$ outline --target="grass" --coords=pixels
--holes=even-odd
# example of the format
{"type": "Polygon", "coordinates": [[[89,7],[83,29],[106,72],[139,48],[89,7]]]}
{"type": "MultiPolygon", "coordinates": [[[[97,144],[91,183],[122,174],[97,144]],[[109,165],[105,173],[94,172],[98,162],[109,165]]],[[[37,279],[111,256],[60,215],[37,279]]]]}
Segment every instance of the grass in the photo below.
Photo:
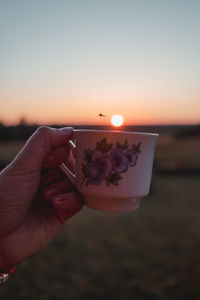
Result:
{"type": "Polygon", "coordinates": [[[16,155],[21,149],[23,146],[25,142],[23,141],[17,141],[11,142],[13,141],[8,141],[4,142],[0,141],[0,163],[1,165],[5,165],[11,161],[12,160],[13,160],[16,155]]]}
{"type": "Polygon", "coordinates": [[[174,139],[171,137],[167,135],[168,136],[161,136],[161,137],[158,141],[158,147],[157,147],[155,156],[157,161],[166,162],[173,162],[178,166],[182,167],[183,168],[196,169],[200,169],[200,139],[199,137],[193,138],[187,137],[189,138],[181,139],[174,139]]]}
{"type": "MultiPolygon", "coordinates": [[[[21,300],[30,299],[47,300],[51,299],[86,300],[106,299],[113,300],[151,299],[194,300],[200,299],[200,289],[199,285],[200,271],[200,203],[199,199],[200,192],[199,177],[195,176],[164,176],[153,173],[151,194],[145,198],[137,211],[126,213],[104,213],[85,208],[65,225],[63,229],[48,247],[35,256],[22,263],[6,284],[0,287],[0,299],[21,300]]],[[[156,159],[174,159],[175,155],[180,159],[182,152],[179,157],[176,153],[178,146],[163,140],[159,142],[156,154],[156,159]],[[170,147],[171,151],[166,151],[166,147],[170,147]]],[[[196,150],[185,142],[185,148],[180,147],[179,151],[184,149],[188,154],[187,161],[191,160],[196,150]]],[[[191,141],[197,145],[198,141],[191,141]]]]}

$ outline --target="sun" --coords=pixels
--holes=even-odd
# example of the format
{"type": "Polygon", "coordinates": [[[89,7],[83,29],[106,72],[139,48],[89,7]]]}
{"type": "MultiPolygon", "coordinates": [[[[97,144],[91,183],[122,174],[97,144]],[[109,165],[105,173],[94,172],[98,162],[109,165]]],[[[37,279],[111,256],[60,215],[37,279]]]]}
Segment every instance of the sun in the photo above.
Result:
{"type": "Polygon", "coordinates": [[[119,114],[116,114],[111,117],[111,121],[112,125],[116,127],[120,127],[123,123],[124,121],[123,117],[119,114]]]}

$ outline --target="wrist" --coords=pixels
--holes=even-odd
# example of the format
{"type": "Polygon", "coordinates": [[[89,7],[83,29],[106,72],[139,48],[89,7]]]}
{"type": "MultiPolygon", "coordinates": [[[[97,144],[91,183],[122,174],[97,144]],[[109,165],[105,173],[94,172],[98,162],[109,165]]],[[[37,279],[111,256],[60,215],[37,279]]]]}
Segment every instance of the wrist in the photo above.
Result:
{"type": "Polygon", "coordinates": [[[0,273],[5,273],[12,274],[14,272],[15,266],[11,266],[3,269],[0,268],[0,273]]]}
{"type": "Polygon", "coordinates": [[[13,266],[11,267],[10,267],[6,269],[2,270],[0,268],[0,283],[2,283],[6,282],[9,277],[9,275],[11,275],[14,271],[15,267],[13,266]]]}

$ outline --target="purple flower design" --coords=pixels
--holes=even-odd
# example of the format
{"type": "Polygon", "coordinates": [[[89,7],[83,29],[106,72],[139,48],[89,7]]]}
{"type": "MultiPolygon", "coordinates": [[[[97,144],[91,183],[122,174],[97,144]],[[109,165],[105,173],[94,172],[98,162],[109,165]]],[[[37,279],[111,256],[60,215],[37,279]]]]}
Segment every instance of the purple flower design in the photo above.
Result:
{"type": "Polygon", "coordinates": [[[129,166],[133,167],[134,165],[135,167],[138,157],[138,156],[137,152],[133,149],[128,149],[125,154],[126,157],[128,161],[129,166]]]}
{"type": "Polygon", "coordinates": [[[86,186],[90,185],[100,185],[104,180],[107,186],[111,185],[119,185],[119,182],[122,178],[120,174],[127,172],[129,167],[134,167],[136,164],[138,159],[138,155],[141,151],[140,149],[141,143],[134,145],[130,148],[129,148],[127,139],[122,145],[118,141],[113,149],[113,144],[107,142],[106,137],[99,142],[97,142],[95,149],[89,149],[84,151],[84,162],[82,165],[83,176],[84,174],[82,185],[86,181],[86,186]]]}
{"type": "Polygon", "coordinates": [[[117,147],[111,151],[111,156],[113,163],[113,170],[117,173],[123,173],[127,171],[128,169],[128,160],[122,148],[117,147]]]}
{"type": "Polygon", "coordinates": [[[100,183],[109,175],[112,170],[112,163],[109,157],[105,155],[102,155],[101,151],[97,150],[94,150],[92,154],[92,161],[87,164],[83,166],[83,172],[88,181],[88,183],[96,185],[102,184],[100,183]]]}

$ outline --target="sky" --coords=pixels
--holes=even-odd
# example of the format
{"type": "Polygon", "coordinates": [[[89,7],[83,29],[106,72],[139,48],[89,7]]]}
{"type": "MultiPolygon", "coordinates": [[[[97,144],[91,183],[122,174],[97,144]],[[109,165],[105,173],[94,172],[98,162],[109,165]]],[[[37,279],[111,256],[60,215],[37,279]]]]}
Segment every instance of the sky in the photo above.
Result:
{"type": "Polygon", "coordinates": [[[104,125],[108,124],[112,115],[116,113],[123,115],[126,125],[143,124],[200,124],[200,0],[59,0],[0,0],[0,121],[9,124],[16,124],[21,118],[25,118],[27,122],[45,124],[55,123],[60,124],[95,124],[104,125]],[[98,113],[104,113],[106,117],[98,117],[98,113]]]}

